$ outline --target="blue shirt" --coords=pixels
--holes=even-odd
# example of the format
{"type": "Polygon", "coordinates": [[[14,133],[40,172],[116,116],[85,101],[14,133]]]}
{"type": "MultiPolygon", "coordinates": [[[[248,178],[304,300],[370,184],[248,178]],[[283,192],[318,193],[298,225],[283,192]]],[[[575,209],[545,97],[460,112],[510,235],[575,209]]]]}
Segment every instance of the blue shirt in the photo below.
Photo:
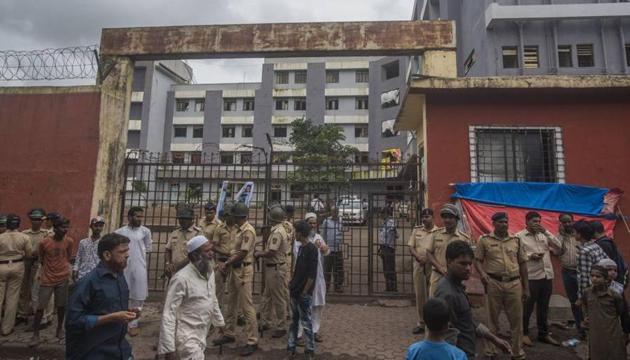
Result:
{"type": "Polygon", "coordinates": [[[341,246],[342,246],[343,237],[341,217],[336,220],[333,220],[332,217],[329,217],[323,221],[322,226],[323,232],[322,230],[323,237],[325,241],[329,247],[331,251],[337,252],[342,250],[341,246]]]}
{"type": "Polygon", "coordinates": [[[388,217],[381,226],[379,230],[379,244],[385,246],[392,248],[395,248],[395,242],[397,233],[396,230],[395,219],[388,217]]]}
{"type": "Polygon", "coordinates": [[[66,358],[71,360],[78,359],[88,359],[92,360],[109,359],[129,360],[132,356],[131,347],[125,338],[127,331],[126,323],[109,323],[96,326],[96,322],[99,316],[121,311],[128,310],[129,290],[123,272],[112,273],[101,261],[94,270],[89,273],[78,282],[69,300],[66,325],[66,358]]]}
{"type": "Polygon", "coordinates": [[[441,342],[421,341],[413,344],[408,348],[406,360],[467,360],[466,354],[460,349],[443,341],[441,342]]]}

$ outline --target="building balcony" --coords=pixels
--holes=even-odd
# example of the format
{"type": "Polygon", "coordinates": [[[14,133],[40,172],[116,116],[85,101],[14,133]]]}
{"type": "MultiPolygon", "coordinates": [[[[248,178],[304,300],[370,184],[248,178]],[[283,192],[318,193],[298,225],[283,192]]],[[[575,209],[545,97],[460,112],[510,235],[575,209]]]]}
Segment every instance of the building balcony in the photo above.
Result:
{"type": "Polygon", "coordinates": [[[630,18],[630,3],[605,3],[561,4],[529,5],[500,5],[497,3],[491,3],[486,10],[485,15],[486,28],[490,29],[496,24],[506,22],[548,21],[573,20],[606,19],[615,19],[630,18]]]}

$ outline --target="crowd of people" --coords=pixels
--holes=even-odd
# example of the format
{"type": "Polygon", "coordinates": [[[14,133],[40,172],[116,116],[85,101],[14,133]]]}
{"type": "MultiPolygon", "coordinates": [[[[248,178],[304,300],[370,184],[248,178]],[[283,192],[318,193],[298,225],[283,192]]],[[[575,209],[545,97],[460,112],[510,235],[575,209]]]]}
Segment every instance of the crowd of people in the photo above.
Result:
{"type": "Polygon", "coordinates": [[[483,351],[486,358],[494,358],[500,350],[511,355],[512,359],[526,359],[524,348],[536,345],[529,335],[529,320],[536,307],[537,341],[557,346],[561,343],[550,333],[548,314],[554,276],[551,256],[558,256],[561,264],[563,284],[571,305],[577,336],[588,341],[588,359],[625,359],[630,323],[624,290],[627,285],[627,266],[613,240],[605,234],[603,225],[598,221],[574,221],[572,214],[559,215],[560,225],[557,236],[542,226],[542,215],[533,211],[526,213],[526,228],[514,234],[509,233],[509,220],[506,212],[497,212],[492,217],[493,231],[480,237],[473,249],[467,235],[459,232],[456,227],[460,217],[457,207],[448,203],[439,210],[444,228],[434,226],[432,209],[423,209],[421,215],[422,224],[414,229],[408,243],[410,253],[415,258],[413,280],[415,288],[418,322],[412,333],[417,334],[427,331],[425,340],[411,345],[407,354],[407,359],[475,359],[478,353],[476,337],[486,339],[483,351]],[[473,320],[471,308],[463,283],[470,278],[474,267],[484,287],[488,314],[487,326],[473,320]],[[496,336],[501,312],[505,313],[510,326],[510,343],[496,336]]]}
{"type": "MultiPolygon", "coordinates": [[[[502,351],[517,359],[525,359],[524,347],[535,346],[529,334],[529,320],[536,307],[537,340],[559,346],[549,330],[548,312],[554,274],[550,256],[559,256],[565,290],[571,304],[577,335],[588,340],[591,359],[622,359],[630,330],[630,320],[624,294],[627,283],[627,266],[613,240],[606,236],[601,222],[574,221],[571,214],[561,214],[557,237],[542,226],[542,216],[535,212],[526,213],[526,228],[513,235],[508,230],[509,216],[501,211],[492,215],[493,231],[480,237],[473,249],[469,236],[459,230],[460,212],[454,204],[444,204],[439,213],[443,227],[435,226],[433,209],[421,210],[421,224],[415,227],[406,244],[414,260],[413,277],[418,320],[413,334],[427,333],[424,340],[409,347],[407,359],[474,359],[478,353],[476,337],[486,339],[482,354],[491,358],[502,351]],[[475,269],[485,289],[488,312],[487,326],[475,320],[464,286],[475,269]],[[499,314],[504,311],[510,325],[509,342],[497,336],[499,314]]],[[[215,347],[236,342],[236,326],[244,326],[245,344],[240,355],[247,356],[257,352],[259,339],[269,329],[273,338],[286,338],[290,357],[300,345],[309,359],[315,354],[315,343],[325,341],[319,330],[328,290],[343,291],[343,221],[334,205],[325,210],[316,205],[300,220],[293,219],[293,208],[273,204],[268,210],[268,228],[264,228],[262,250],[256,249],[256,230],[248,221],[249,209],[244,203],[227,201],[218,214],[214,203],[205,204],[203,217],[196,225],[194,210],[183,205],[177,209],[178,228],[169,235],[166,246],[164,279],[167,283],[157,352],[165,358],[203,359],[209,335],[215,347]],[[265,285],[258,317],[253,301],[254,264],[262,263],[265,285]]],[[[14,214],[0,217],[0,302],[3,306],[1,329],[3,336],[13,333],[16,323],[27,322],[33,333],[30,346],[39,345],[39,331],[56,317],[56,336],[65,341],[68,359],[129,358],[132,349],[125,335],[137,336],[142,329],[139,323],[148,291],[147,256],[152,247],[152,232],[143,225],[144,209],[132,206],[127,213],[127,225],[103,236],[104,218],[96,217],[90,220],[90,235],[77,244],[67,235],[71,221],[57,213],[36,209],[29,211],[30,228],[20,232],[21,218],[14,214]]],[[[397,233],[391,207],[380,209],[379,246],[387,291],[397,291],[395,256],[397,233]]]]}

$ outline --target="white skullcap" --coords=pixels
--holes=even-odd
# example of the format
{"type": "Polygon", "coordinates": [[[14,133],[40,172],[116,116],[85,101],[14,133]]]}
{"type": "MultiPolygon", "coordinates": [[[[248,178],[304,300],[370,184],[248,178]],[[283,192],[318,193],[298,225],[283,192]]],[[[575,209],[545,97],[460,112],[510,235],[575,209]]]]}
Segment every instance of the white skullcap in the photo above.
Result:
{"type": "Polygon", "coordinates": [[[204,236],[202,235],[198,235],[200,236],[196,236],[189,240],[186,244],[187,253],[189,254],[193,252],[205,244],[208,243],[208,239],[204,236]]]}
{"type": "Polygon", "coordinates": [[[313,213],[314,212],[310,212],[305,214],[305,220],[310,220],[308,219],[313,218],[317,219],[317,214],[313,213]]]}
{"type": "Polygon", "coordinates": [[[612,260],[608,258],[603,258],[605,259],[601,259],[597,264],[599,266],[606,268],[606,269],[611,268],[617,268],[617,264],[612,260]]]}

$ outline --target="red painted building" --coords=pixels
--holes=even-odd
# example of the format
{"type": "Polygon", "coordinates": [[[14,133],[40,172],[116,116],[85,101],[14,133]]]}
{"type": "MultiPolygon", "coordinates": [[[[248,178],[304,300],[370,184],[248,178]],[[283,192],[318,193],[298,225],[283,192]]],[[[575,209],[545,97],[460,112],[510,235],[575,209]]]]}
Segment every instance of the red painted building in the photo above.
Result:
{"type": "MultiPolygon", "coordinates": [[[[423,177],[426,205],[436,209],[449,200],[454,190],[450,184],[461,182],[492,181],[538,181],[561,182],[609,188],[619,188],[626,191],[618,205],[625,216],[630,216],[630,77],[593,76],[579,77],[542,76],[538,77],[504,78],[426,79],[412,82],[397,124],[399,129],[416,130],[419,155],[424,158],[425,167],[423,177]]],[[[619,220],[615,229],[615,239],[626,259],[630,260],[630,233],[623,221],[619,220]]],[[[558,281],[556,289],[562,289],[558,281]]]]}

